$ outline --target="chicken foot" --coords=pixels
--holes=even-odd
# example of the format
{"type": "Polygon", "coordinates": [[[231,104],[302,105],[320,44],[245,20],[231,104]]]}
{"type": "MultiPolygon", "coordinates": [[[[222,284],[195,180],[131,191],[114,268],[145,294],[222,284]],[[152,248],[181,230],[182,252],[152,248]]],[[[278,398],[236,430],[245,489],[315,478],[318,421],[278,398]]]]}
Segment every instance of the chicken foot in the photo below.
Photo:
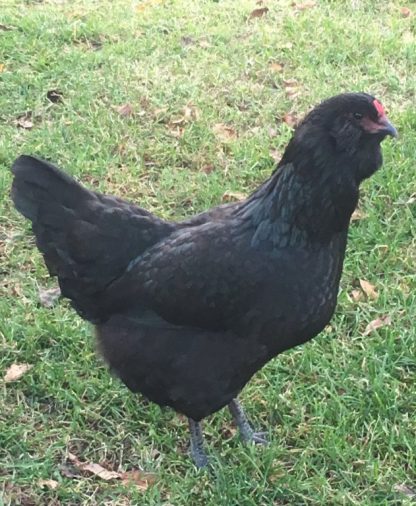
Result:
{"type": "Polygon", "coordinates": [[[234,422],[239,429],[240,435],[243,442],[252,442],[258,444],[267,444],[268,442],[266,438],[265,439],[266,432],[255,432],[251,426],[241,405],[237,399],[233,399],[228,405],[230,411],[233,418],[234,422]]]}

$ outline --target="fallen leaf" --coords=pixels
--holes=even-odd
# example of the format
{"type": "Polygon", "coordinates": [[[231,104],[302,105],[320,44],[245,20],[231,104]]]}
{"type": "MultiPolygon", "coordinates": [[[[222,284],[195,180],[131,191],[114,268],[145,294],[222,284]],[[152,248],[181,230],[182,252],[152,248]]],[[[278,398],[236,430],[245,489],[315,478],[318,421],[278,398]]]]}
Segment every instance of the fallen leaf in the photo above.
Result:
{"type": "Polygon", "coordinates": [[[246,199],[247,195],[241,192],[226,191],[223,195],[221,200],[225,203],[234,202],[240,201],[246,199]]]}
{"type": "Polygon", "coordinates": [[[86,462],[81,462],[76,455],[72,454],[73,453],[68,453],[68,458],[79,470],[88,472],[106,481],[114,479],[120,479],[121,474],[114,471],[109,471],[99,464],[86,462]]]}
{"type": "MultiPolygon", "coordinates": [[[[96,463],[82,462],[77,456],[72,453],[68,453],[68,459],[78,470],[89,473],[105,481],[117,480],[121,480],[123,484],[133,483],[139,490],[143,491],[156,482],[157,477],[154,473],[150,473],[139,470],[134,470],[123,472],[110,471],[101,465],[96,463]]],[[[61,467],[61,471],[65,476],[72,477],[78,477],[70,469],[68,474],[67,469],[61,467]]]]}
{"type": "Polygon", "coordinates": [[[206,164],[208,165],[204,165],[201,169],[201,171],[207,174],[208,174],[212,173],[215,169],[214,165],[212,164],[206,164]]]}
{"type": "Polygon", "coordinates": [[[184,116],[184,117],[187,121],[199,119],[200,115],[200,110],[190,103],[183,108],[184,116]]]}
{"type": "Polygon", "coordinates": [[[127,118],[132,116],[134,112],[132,105],[129,103],[127,103],[116,107],[116,110],[120,116],[127,118]]]}
{"type": "Polygon", "coordinates": [[[284,86],[286,95],[290,98],[294,99],[295,98],[300,94],[300,86],[297,80],[293,79],[288,79],[283,81],[284,86]]]}
{"type": "Polygon", "coordinates": [[[143,491],[146,490],[150,486],[154,484],[157,478],[157,475],[139,470],[134,470],[120,473],[120,477],[124,485],[125,484],[132,483],[138,488],[143,491]]]}
{"type": "Polygon", "coordinates": [[[391,321],[391,316],[387,315],[380,318],[374,320],[369,323],[366,328],[363,334],[363,336],[367,336],[368,335],[375,330],[385,326],[391,325],[392,319],[391,321]]]}
{"type": "Polygon", "coordinates": [[[266,7],[262,7],[253,10],[248,17],[248,19],[259,18],[265,15],[269,12],[269,9],[266,7]]]}
{"type": "Polygon", "coordinates": [[[184,128],[178,124],[171,123],[167,125],[167,126],[171,135],[176,138],[180,138],[184,135],[185,129],[186,128],[184,128]]]}
{"type": "Polygon", "coordinates": [[[42,306],[49,308],[53,307],[61,295],[61,291],[59,286],[57,287],[52,288],[48,289],[45,289],[39,288],[39,298],[42,306]]]}
{"type": "Polygon", "coordinates": [[[195,40],[192,37],[188,36],[185,36],[181,37],[181,45],[184,46],[188,46],[193,45],[195,44],[195,40]]]}
{"type": "Polygon", "coordinates": [[[60,484],[56,481],[51,479],[48,479],[44,480],[40,480],[38,481],[38,485],[42,488],[46,488],[51,490],[55,490],[59,485],[60,484]]]}
{"type": "Polygon", "coordinates": [[[5,68],[5,64],[0,64],[0,73],[4,72],[6,67],[5,68]]]}
{"type": "Polygon", "coordinates": [[[361,287],[363,291],[369,299],[376,300],[377,300],[378,296],[378,292],[376,291],[375,286],[365,280],[361,279],[359,281],[361,287]]]}
{"type": "Polygon", "coordinates": [[[286,113],[281,120],[289,126],[293,128],[294,127],[297,125],[297,119],[296,115],[290,113],[286,113]]]}
{"type": "Polygon", "coordinates": [[[270,127],[268,130],[269,137],[273,138],[277,136],[278,134],[277,130],[274,128],[270,127]]]}
{"type": "Polygon", "coordinates": [[[25,114],[20,116],[16,118],[15,122],[18,127],[29,130],[33,128],[33,123],[31,119],[31,113],[27,113],[25,114]]]}
{"type": "Polygon", "coordinates": [[[143,0],[136,8],[137,12],[143,12],[150,7],[161,3],[163,1],[161,0],[143,0]]]}
{"type": "Polygon", "coordinates": [[[214,133],[218,139],[225,142],[234,140],[237,136],[236,131],[231,127],[222,123],[219,123],[214,125],[213,130],[214,133]]]}
{"type": "Polygon", "coordinates": [[[10,31],[14,30],[14,28],[10,26],[4,24],[0,24],[0,31],[10,31]]]}
{"type": "Polygon", "coordinates": [[[395,491],[399,492],[411,498],[416,498],[416,488],[408,486],[409,485],[403,484],[398,484],[393,487],[395,491]]]}
{"type": "Polygon", "coordinates": [[[204,49],[210,48],[211,46],[210,42],[205,38],[202,38],[199,42],[199,46],[204,49]]]}
{"type": "Polygon", "coordinates": [[[16,381],[20,379],[26,372],[30,370],[30,369],[34,366],[27,363],[24,363],[20,364],[12,364],[6,371],[4,378],[5,383],[16,381]]]}
{"type": "Polygon", "coordinates": [[[355,289],[351,291],[351,298],[352,298],[354,302],[358,302],[362,300],[363,298],[363,293],[361,290],[355,289]]]}
{"type": "Polygon", "coordinates": [[[356,209],[353,213],[351,217],[351,221],[358,221],[363,219],[367,217],[367,214],[366,214],[362,211],[360,209],[356,209]]]}
{"type": "Polygon", "coordinates": [[[311,0],[312,1],[308,1],[300,3],[293,2],[292,5],[296,10],[301,11],[312,8],[316,6],[316,2],[311,0]]]}
{"type": "Polygon", "coordinates": [[[48,91],[46,95],[48,100],[53,103],[61,103],[63,100],[63,94],[59,90],[53,89],[48,91]]]}
{"type": "Polygon", "coordinates": [[[411,10],[407,7],[402,7],[400,10],[401,16],[405,18],[409,17],[411,14],[411,10]]]}
{"type": "Polygon", "coordinates": [[[287,87],[299,86],[297,85],[299,84],[297,80],[293,78],[289,79],[287,79],[283,80],[284,85],[287,87]]]}
{"type": "Polygon", "coordinates": [[[279,73],[283,71],[284,67],[284,65],[279,63],[273,62],[269,65],[269,69],[274,72],[279,73]]]}
{"type": "Polygon", "coordinates": [[[187,105],[182,110],[183,114],[182,116],[175,119],[170,122],[173,125],[181,125],[185,123],[187,123],[191,121],[196,120],[200,117],[200,111],[195,106],[191,105],[187,105]]]}
{"type": "Polygon", "coordinates": [[[282,156],[281,152],[279,150],[273,149],[271,150],[270,151],[270,155],[271,157],[276,163],[279,162],[282,156]]]}

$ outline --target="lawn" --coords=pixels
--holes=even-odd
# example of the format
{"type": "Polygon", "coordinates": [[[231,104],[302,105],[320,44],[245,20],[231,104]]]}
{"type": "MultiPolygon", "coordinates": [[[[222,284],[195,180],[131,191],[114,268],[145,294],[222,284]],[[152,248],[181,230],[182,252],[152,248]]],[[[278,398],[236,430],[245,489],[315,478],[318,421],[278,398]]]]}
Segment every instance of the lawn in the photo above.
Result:
{"type": "Polygon", "coordinates": [[[416,304],[415,171],[416,7],[414,2],[358,0],[316,1],[270,0],[266,3],[244,0],[116,0],[2,0],[0,14],[0,348],[0,379],[12,364],[29,363],[32,367],[18,381],[0,383],[0,505],[113,505],[186,506],[350,505],[371,506],[416,504],[416,342],[415,338],[416,304]],[[48,308],[40,302],[40,292],[57,284],[49,278],[26,222],[13,210],[9,197],[10,165],[21,152],[51,159],[90,187],[131,199],[163,217],[176,220],[251,191],[268,176],[290,137],[293,123],[320,100],[341,91],[369,91],[384,103],[401,138],[383,143],[384,168],[363,185],[358,216],[352,224],[337,311],[330,326],[311,343],[281,355],[257,374],[242,393],[242,400],[255,427],[269,430],[270,445],[264,448],[242,446],[226,412],[217,413],[204,423],[212,468],[209,472],[197,471],[187,455],[187,420],[131,394],[118,380],[112,378],[96,354],[92,329],[63,300],[48,308]],[[72,455],[82,462],[95,463],[117,472],[143,469],[144,483],[100,479],[71,462],[72,455]],[[386,324],[377,329],[366,328],[374,319],[386,324]]]}

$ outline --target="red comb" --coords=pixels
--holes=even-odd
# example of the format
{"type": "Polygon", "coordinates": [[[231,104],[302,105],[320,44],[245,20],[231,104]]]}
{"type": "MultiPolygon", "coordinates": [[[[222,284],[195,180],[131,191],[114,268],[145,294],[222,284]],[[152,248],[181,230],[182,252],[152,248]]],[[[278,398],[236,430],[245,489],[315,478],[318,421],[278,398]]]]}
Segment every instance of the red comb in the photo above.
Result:
{"type": "Polygon", "coordinates": [[[381,116],[385,115],[385,112],[383,107],[381,103],[376,99],[374,99],[373,104],[377,111],[379,116],[381,116]]]}

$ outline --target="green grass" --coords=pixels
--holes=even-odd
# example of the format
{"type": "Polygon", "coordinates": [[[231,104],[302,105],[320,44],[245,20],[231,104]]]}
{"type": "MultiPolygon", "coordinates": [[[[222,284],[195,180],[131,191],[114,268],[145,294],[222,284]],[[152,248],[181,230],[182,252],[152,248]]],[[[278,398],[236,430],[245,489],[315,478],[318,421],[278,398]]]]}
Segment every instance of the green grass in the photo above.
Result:
{"type": "Polygon", "coordinates": [[[269,14],[247,22],[247,15],[258,6],[253,0],[97,1],[8,0],[1,2],[0,27],[0,171],[0,378],[12,363],[28,362],[34,366],[20,381],[0,385],[0,481],[4,505],[159,505],[172,506],[361,505],[368,506],[416,504],[409,491],[416,489],[415,292],[415,174],[416,7],[409,1],[413,14],[404,18],[400,1],[317,1],[314,8],[296,11],[291,0],[268,1],[269,14]],[[187,427],[184,419],[130,394],[124,386],[111,377],[96,355],[91,329],[63,301],[50,310],[39,305],[38,287],[52,286],[26,223],[12,208],[8,194],[11,180],[9,170],[15,156],[27,152],[51,159],[93,188],[127,197],[166,218],[177,219],[218,204],[226,191],[249,192],[268,176],[273,167],[272,151],[281,152],[291,135],[290,127],[281,120],[286,113],[301,115],[322,99],[340,91],[367,90],[382,100],[401,135],[400,140],[383,144],[385,167],[363,186],[360,206],[366,217],[352,225],[337,312],[330,327],[311,343],[282,355],[257,374],[241,395],[248,414],[258,428],[270,427],[271,444],[266,448],[244,448],[232,434],[228,413],[218,413],[206,421],[207,447],[214,465],[211,473],[199,473],[186,455],[187,427]],[[141,468],[157,475],[157,482],[144,492],[116,481],[106,482],[92,477],[66,478],[59,469],[70,451],[85,461],[101,462],[115,470],[141,468]],[[379,293],[379,300],[354,302],[349,296],[360,278],[371,281],[379,293]],[[362,336],[369,321],[390,314],[392,325],[362,336]],[[229,125],[232,139],[225,143],[214,134],[216,124],[229,125]],[[61,91],[64,102],[51,104],[45,96],[52,89],[61,91]],[[16,127],[16,118],[29,113],[33,129],[16,127]],[[59,481],[57,490],[43,490],[38,484],[42,478],[59,481]],[[135,113],[127,118],[119,115],[117,106],[130,102],[135,113]],[[186,107],[193,109],[192,117],[176,125],[186,107]],[[296,80],[296,95],[289,93],[288,80],[296,80]],[[271,63],[283,64],[282,72],[273,71],[271,63]]]}

